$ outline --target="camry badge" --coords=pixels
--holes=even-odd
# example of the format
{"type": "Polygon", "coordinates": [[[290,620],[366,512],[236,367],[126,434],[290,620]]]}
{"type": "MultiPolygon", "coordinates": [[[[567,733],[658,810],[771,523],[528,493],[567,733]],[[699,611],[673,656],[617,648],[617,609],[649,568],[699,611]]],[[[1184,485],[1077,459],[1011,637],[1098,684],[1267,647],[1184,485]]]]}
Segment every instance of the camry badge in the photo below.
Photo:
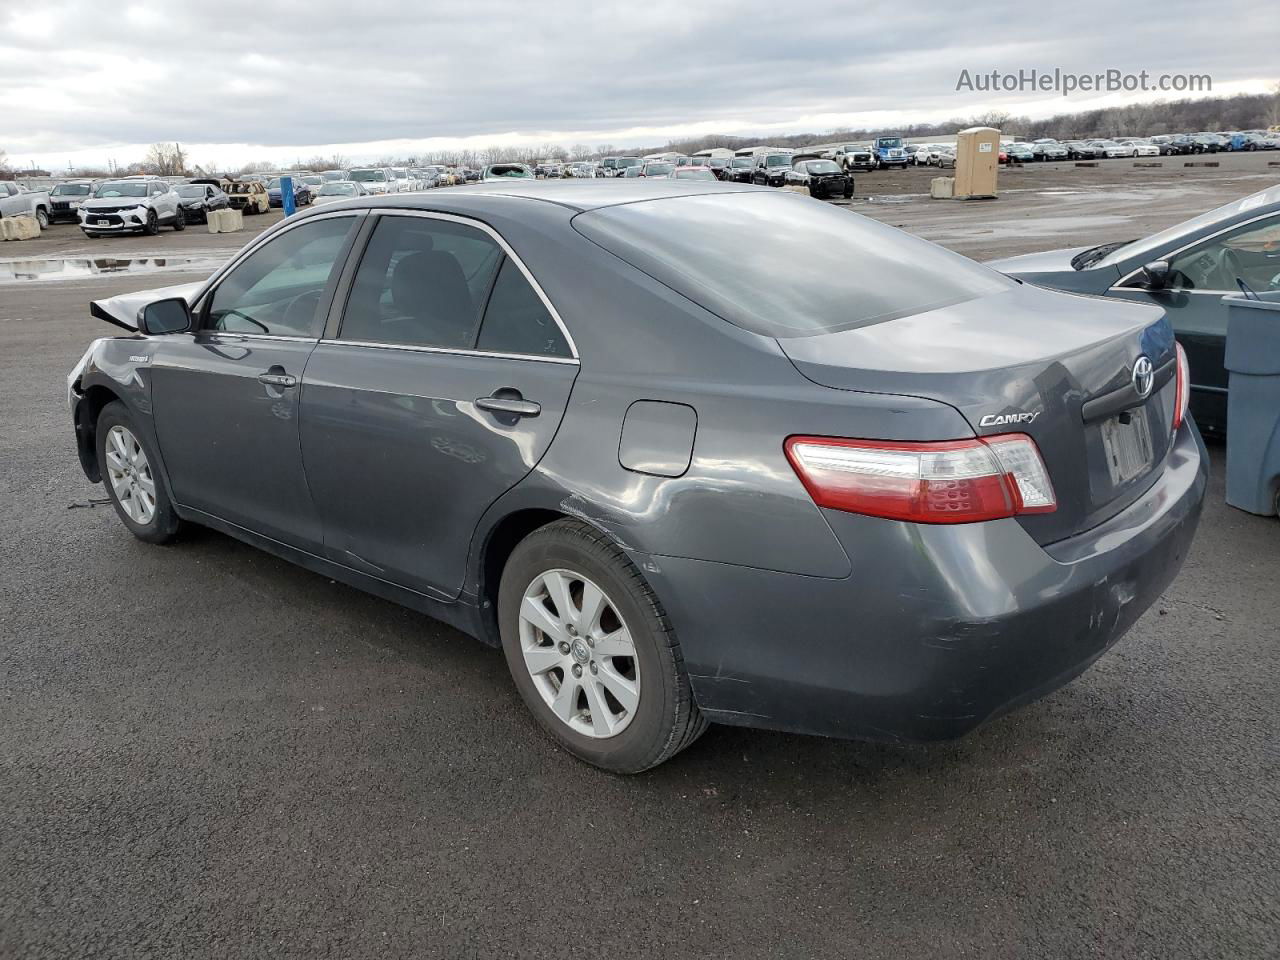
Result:
{"type": "Polygon", "coordinates": [[[1041,411],[994,415],[990,414],[983,416],[980,421],[980,427],[999,426],[1014,424],[1031,424],[1037,419],[1041,411]]]}

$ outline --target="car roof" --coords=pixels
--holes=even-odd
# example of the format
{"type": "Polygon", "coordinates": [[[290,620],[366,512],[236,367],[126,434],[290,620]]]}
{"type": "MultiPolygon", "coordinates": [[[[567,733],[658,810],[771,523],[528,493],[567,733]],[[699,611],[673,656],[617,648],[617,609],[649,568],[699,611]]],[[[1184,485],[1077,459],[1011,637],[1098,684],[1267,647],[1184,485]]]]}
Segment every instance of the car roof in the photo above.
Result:
{"type": "MultiPolygon", "coordinates": [[[[591,178],[565,181],[537,181],[529,179],[514,179],[475,184],[447,192],[448,208],[454,212],[468,207],[478,215],[494,206],[495,198],[520,198],[553,204],[581,212],[608,207],[651,200],[730,193],[778,193],[766,187],[705,181],[608,178],[591,178]]],[[[383,208],[433,210],[440,209],[440,202],[434,192],[370,197],[349,201],[353,208],[376,209],[383,208]]]]}

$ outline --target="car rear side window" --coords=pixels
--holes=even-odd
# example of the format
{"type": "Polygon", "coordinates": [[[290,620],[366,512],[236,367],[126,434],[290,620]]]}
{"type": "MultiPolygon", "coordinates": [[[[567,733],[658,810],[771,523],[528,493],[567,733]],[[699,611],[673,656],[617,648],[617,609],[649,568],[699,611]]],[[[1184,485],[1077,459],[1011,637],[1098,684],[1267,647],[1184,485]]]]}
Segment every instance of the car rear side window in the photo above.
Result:
{"type": "Polygon", "coordinates": [[[343,340],[470,350],[475,344],[481,313],[505,254],[495,240],[477,228],[447,220],[420,217],[391,215],[381,217],[365,250],[348,299],[339,336],[343,340]]]}
{"type": "Polygon", "coordinates": [[[840,208],[791,195],[772,193],[711,194],[666,198],[600,208],[577,215],[572,222],[580,233],[719,317],[755,333],[778,338],[813,336],[874,324],[962,302],[1009,288],[1013,281],[958,254],[840,208]]]}
{"type": "Polygon", "coordinates": [[[486,307],[477,346],[481,351],[570,358],[572,353],[566,340],[547,307],[513,260],[506,258],[501,267],[486,307]]]}
{"type": "Polygon", "coordinates": [[[210,329],[231,332],[285,336],[318,337],[324,319],[320,309],[322,296],[355,218],[345,216],[313,220],[288,230],[264,244],[231,270],[217,285],[210,300],[206,326],[210,329]]]}

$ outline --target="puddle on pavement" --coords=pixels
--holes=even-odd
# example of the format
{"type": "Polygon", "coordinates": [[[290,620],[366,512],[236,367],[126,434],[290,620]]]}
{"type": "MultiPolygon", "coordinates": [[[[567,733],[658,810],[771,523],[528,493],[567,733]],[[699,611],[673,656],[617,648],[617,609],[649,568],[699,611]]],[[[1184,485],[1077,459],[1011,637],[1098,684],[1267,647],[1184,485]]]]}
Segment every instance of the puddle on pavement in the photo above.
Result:
{"type": "Polygon", "coordinates": [[[0,260],[0,283],[69,280],[108,275],[135,275],[182,271],[212,271],[225,262],[225,258],[214,256],[189,256],[185,257],[120,258],[110,257],[87,258],[83,257],[0,260]]]}
{"type": "Polygon", "coordinates": [[[941,225],[927,233],[928,239],[945,244],[979,240],[995,240],[1054,237],[1058,235],[1078,232],[1101,233],[1110,230],[1117,230],[1129,224],[1131,218],[1121,215],[1027,217],[1007,220],[991,220],[981,223],[941,225]]]}

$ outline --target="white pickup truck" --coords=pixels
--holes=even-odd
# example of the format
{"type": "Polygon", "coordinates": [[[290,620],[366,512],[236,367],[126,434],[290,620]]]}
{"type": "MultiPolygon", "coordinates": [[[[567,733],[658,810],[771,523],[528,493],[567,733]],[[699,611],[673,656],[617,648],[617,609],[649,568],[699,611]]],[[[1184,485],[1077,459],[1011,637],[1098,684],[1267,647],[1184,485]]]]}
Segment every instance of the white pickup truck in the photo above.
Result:
{"type": "Polygon", "coordinates": [[[0,216],[15,216],[25,214],[36,218],[42,231],[48,228],[50,220],[49,215],[51,208],[50,198],[46,191],[31,192],[23,189],[11,181],[0,181],[0,216]]]}

